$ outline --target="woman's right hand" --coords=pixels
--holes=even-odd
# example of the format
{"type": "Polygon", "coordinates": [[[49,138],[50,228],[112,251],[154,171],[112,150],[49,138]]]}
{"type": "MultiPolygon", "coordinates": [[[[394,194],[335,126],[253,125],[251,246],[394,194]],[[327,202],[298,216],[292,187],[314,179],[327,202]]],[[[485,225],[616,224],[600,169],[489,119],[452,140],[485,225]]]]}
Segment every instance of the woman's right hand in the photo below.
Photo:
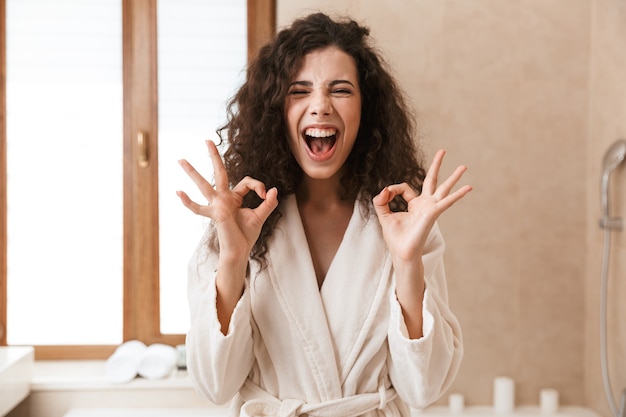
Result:
{"type": "Polygon", "coordinates": [[[278,206],[277,189],[273,188],[266,191],[265,185],[261,181],[248,177],[243,178],[234,188],[230,189],[228,176],[225,167],[214,142],[206,141],[211,161],[214,169],[215,183],[214,187],[196,171],[194,167],[185,160],[178,161],[179,163],[207,200],[207,204],[194,203],[184,191],[176,191],[184,206],[196,214],[210,218],[214,221],[218,236],[220,251],[220,264],[239,265],[247,264],[250,252],[260,233],[262,226],[270,214],[278,206]],[[241,207],[244,196],[253,190],[264,201],[257,207],[253,209],[241,207]]]}
{"type": "Polygon", "coordinates": [[[192,212],[213,219],[216,228],[219,244],[219,258],[216,279],[218,317],[223,335],[228,333],[232,313],[244,289],[244,280],[251,250],[259,235],[263,224],[274,209],[278,206],[277,189],[273,188],[266,192],[264,183],[249,177],[243,179],[231,190],[227,173],[215,144],[211,141],[206,141],[214,171],[215,183],[214,187],[207,181],[185,160],[181,160],[180,164],[207,200],[207,204],[199,204],[191,200],[187,194],[181,191],[176,192],[183,204],[192,212]],[[252,190],[264,201],[254,209],[241,207],[243,199],[252,190]]]}

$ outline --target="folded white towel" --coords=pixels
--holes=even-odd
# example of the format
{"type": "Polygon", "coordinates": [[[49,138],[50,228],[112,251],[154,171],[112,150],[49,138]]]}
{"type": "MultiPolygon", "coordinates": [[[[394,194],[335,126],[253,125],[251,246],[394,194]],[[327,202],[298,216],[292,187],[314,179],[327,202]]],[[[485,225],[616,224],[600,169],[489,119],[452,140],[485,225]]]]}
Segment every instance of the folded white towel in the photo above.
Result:
{"type": "Polygon", "coordinates": [[[140,362],[147,348],[145,344],[137,340],[131,340],[120,345],[112,355],[106,360],[106,377],[109,382],[114,383],[125,383],[130,381],[136,377],[138,372],[140,362]]]}
{"type": "Polygon", "coordinates": [[[156,343],[149,346],[142,355],[138,370],[139,375],[148,379],[156,379],[163,378],[170,375],[176,365],[177,356],[175,347],[163,344],[156,343]]]}

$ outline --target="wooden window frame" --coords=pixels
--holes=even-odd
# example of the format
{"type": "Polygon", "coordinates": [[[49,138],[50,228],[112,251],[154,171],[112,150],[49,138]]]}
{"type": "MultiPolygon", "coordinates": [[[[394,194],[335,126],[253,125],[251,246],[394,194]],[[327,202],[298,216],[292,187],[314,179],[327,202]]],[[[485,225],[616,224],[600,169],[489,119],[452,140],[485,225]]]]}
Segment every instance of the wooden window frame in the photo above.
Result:
{"type": "MultiPolygon", "coordinates": [[[[158,171],[157,149],[158,143],[157,36],[156,0],[122,0],[124,119],[123,143],[124,163],[124,307],[123,341],[137,339],[147,344],[160,343],[175,345],[184,343],[185,335],[163,335],[160,331],[159,282],[158,171]],[[148,166],[141,166],[138,162],[139,155],[138,136],[141,132],[147,142],[148,166]]],[[[7,211],[6,108],[6,0],[0,0],[0,346],[7,344],[5,328],[7,320],[7,211]]],[[[276,0],[247,0],[248,59],[255,55],[259,48],[274,35],[276,28],[276,0]]],[[[35,346],[35,359],[102,359],[111,355],[117,346],[103,345],[47,346],[35,346]]]]}
{"type": "Polygon", "coordinates": [[[6,5],[5,0],[0,0],[0,345],[6,345],[6,334],[5,330],[7,311],[6,303],[7,297],[7,285],[6,281],[7,273],[7,194],[7,189],[6,185],[7,181],[6,136],[6,5]]]}

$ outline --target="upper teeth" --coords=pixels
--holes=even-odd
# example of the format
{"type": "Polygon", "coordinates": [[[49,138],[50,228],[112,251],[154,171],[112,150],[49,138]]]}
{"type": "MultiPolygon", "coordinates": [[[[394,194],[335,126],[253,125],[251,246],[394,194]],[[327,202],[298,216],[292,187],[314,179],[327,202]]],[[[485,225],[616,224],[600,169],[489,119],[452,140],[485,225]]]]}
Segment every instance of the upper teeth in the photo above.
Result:
{"type": "Polygon", "coordinates": [[[332,128],[327,129],[313,128],[309,128],[305,130],[305,135],[313,137],[328,137],[332,136],[336,134],[336,129],[332,128]]]}

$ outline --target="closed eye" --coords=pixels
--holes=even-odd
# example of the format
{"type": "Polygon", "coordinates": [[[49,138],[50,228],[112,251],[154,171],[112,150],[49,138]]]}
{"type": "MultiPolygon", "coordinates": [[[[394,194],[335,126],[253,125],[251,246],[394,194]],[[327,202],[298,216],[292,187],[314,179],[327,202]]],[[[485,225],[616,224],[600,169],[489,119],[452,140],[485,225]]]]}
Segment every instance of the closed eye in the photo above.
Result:
{"type": "Polygon", "coordinates": [[[329,86],[333,95],[342,97],[347,96],[354,94],[355,86],[353,83],[348,80],[344,80],[340,79],[341,80],[335,80],[331,82],[329,86]]]}
{"type": "Polygon", "coordinates": [[[308,94],[312,85],[313,84],[309,81],[305,81],[299,80],[301,81],[295,81],[290,84],[290,88],[288,91],[288,95],[293,96],[302,96],[308,94]]]}

